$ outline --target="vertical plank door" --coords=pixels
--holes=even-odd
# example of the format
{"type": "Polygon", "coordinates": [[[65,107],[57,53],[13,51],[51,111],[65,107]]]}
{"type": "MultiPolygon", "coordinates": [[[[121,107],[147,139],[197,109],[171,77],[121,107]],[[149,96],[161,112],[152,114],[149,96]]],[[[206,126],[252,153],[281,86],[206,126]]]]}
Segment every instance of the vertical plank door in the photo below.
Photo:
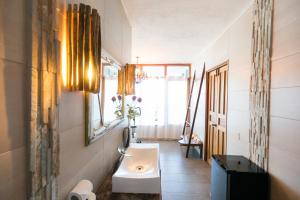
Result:
{"type": "Polygon", "coordinates": [[[208,81],[207,104],[207,117],[206,150],[206,157],[209,164],[211,163],[211,156],[214,154],[226,154],[227,138],[227,98],[228,66],[227,62],[219,67],[209,72],[207,77],[208,81]]]}

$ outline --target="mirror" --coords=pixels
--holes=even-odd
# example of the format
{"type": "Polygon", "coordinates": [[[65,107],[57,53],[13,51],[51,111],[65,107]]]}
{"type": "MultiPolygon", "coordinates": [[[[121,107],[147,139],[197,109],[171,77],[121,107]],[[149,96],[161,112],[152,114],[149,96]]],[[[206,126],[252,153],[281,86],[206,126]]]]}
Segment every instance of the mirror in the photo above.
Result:
{"type": "Polygon", "coordinates": [[[124,70],[120,70],[121,66],[117,64],[114,60],[106,58],[101,60],[101,78],[100,82],[101,88],[99,94],[87,93],[85,95],[85,100],[86,118],[85,122],[86,130],[85,128],[86,136],[86,146],[93,142],[99,138],[107,132],[122,122],[124,118],[124,96],[123,91],[118,95],[118,72],[124,70]]]}

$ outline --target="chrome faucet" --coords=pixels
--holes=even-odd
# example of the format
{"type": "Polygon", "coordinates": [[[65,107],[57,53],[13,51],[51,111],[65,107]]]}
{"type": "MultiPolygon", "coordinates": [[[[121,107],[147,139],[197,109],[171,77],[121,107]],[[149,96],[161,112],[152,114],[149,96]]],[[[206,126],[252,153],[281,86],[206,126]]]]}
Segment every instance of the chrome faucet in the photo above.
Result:
{"type": "Polygon", "coordinates": [[[120,147],[119,145],[118,150],[118,152],[122,155],[128,157],[132,157],[132,155],[126,153],[126,151],[124,147],[120,147]]]}

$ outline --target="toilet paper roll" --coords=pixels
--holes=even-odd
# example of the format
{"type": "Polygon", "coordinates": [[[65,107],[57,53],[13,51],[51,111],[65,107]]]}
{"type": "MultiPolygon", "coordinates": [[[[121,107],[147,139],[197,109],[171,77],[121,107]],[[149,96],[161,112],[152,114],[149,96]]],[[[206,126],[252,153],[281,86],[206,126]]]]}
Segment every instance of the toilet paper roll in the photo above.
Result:
{"type": "Polygon", "coordinates": [[[89,196],[88,200],[96,200],[96,196],[92,191],[89,195],[89,196]]]}
{"type": "Polygon", "coordinates": [[[92,192],[93,188],[93,184],[88,180],[81,180],[73,189],[69,194],[69,200],[85,200],[89,199],[89,197],[92,192]]]}

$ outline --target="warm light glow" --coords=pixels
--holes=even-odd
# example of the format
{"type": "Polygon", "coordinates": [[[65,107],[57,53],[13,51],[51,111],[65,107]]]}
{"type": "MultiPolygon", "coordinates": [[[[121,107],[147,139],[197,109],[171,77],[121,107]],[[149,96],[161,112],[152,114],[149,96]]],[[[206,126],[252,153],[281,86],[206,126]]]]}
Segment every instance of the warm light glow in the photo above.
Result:
{"type": "Polygon", "coordinates": [[[101,43],[99,43],[101,31],[100,30],[100,21],[96,20],[101,17],[99,15],[93,8],[93,14],[92,14],[89,6],[83,4],[77,5],[68,4],[67,12],[63,24],[61,42],[62,40],[61,65],[61,71],[63,87],[64,87],[70,91],[85,91],[95,93],[99,91],[100,87],[97,81],[99,79],[98,74],[100,71],[100,64],[98,60],[93,57],[102,55],[95,55],[101,53],[95,50],[101,49],[101,43]],[[90,22],[90,26],[85,26],[86,21],[90,22]],[[85,13],[79,12],[80,9],[83,9],[85,13]]]}
{"type": "Polygon", "coordinates": [[[89,83],[90,88],[91,86],[91,85],[93,77],[93,69],[92,62],[89,62],[88,77],[89,83]]]}
{"type": "Polygon", "coordinates": [[[141,67],[138,67],[137,69],[137,73],[139,76],[142,72],[142,71],[141,67]]]}
{"type": "Polygon", "coordinates": [[[78,61],[77,59],[76,68],[76,86],[80,85],[79,84],[79,70],[78,61]]]}
{"type": "Polygon", "coordinates": [[[66,37],[66,20],[63,20],[62,33],[62,41],[61,56],[62,60],[61,67],[61,71],[63,86],[66,87],[67,85],[67,45],[66,40],[67,42],[66,37]]]}

